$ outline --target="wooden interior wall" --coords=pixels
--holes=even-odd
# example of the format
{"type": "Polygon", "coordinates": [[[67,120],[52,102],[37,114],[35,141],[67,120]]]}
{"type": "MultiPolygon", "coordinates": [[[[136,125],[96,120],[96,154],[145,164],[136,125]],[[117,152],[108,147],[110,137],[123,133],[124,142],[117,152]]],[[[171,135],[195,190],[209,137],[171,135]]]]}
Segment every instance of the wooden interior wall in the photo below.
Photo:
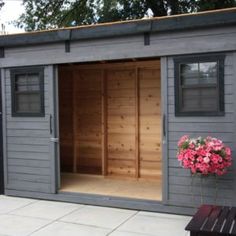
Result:
{"type": "Polygon", "coordinates": [[[61,154],[61,163],[66,166],[61,170],[70,170],[74,172],[84,173],[101,174],[111,176],[119,176],[140,178],[152,178],[156,179],[161,176],[161,107],[160,72],[160,63],[156,60],[155,63],[142,62],[136,63],[124,63],[120,65],[105,64],[86,66],[73,66],[69,73],[61,70],[59,78],[60,110],[60,132],[61,154]],[[65,85],[60,86],[61,82],[65,85]]]}
{"type": "Polygon", "coordinates": [[[75,165],[76,167],[75,172],[83,173],[96,174],[102,174],[102,123],[101,119],[102,105],[101,101],[102,101],[101,85],[102,79],[102,70],[91,70],[75,69],[73,73],[74,73],[74,131],[75,135],[74,140],[74,154],[76,161],[75,165]]]}
{"type": "Polygon", "coordinates": [[[125,69],[120,68],[118,69],[113,69],[107,70],[106,74],[107,90],[107,146],[108,144],[107,159],[108,175],[119,175],[135,177],[135,69],[131,68],[125,69]]]}
{"type": "Polygon", "coordinates": [[[161,175],[161,156],[162,158],[161,149],[161,104],[160,73],[160,67],[158,64],[155,68],[142,68],[138,70],[139,84],[139,135],[140,171],[140,177],[147,178],[155,178],[161,175]]]}
{"type": "Polygon", "coordinates": [[[70,68],[59,67],[59,72],[58,70],[59,78],[58,82],[59,96],[59,114],[60,124],[59,128],[60,138],[60,157],[61,171],[64,172],[72,172],[73,170],[73,114],[73,75],[72,70],[68,69],[70,68]]]}

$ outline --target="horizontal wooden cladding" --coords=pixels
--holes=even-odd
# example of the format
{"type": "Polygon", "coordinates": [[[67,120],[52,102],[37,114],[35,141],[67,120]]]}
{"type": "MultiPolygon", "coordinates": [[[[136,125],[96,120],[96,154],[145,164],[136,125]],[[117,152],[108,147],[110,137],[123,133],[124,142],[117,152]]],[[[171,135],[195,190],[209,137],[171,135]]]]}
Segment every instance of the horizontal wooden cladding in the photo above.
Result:
{"type": "Polygon", "coordinates": [[[23,129],[30,130],[28,129],[33,130],[38,130],[36,129],[43,130],[49,130],[49,123],[48,121],[36,122],[29,122],[13,121],[14,122],[9,121],[7,124],[7,128],[10,129],[20,129],[25,130],[23,129]]]}
{"type": "Polygon", "coordinates": [[[77,62],[102,61],[102,60],[123,59],[151,57],[173,55],[213,52],[220,51],[231,51],[235,50],[235,27],[231,26],[232,27],[217,27],[210,29],[200,29],[201,33],[195,29],[172,33],[157,33],[151,34],[151,45],[147,46],[144,46],[143,39],[143,35],[126,36],[109,38],[99,40],[94,39],[71,42],[71,53],[65,55],[64,43],[57,44],[48,44],[20,47],[7,48],[5,51],[5,58],[1,61],[2,67],[22,66],[46,64],[55,64],[77,62]],[[186,44],[192,45],[186,49],[186,44]]]}
{"type": "Polygon", "coordinates": [[[50,176],[41,176],[33,174],[28,174],[10,173],[9,180],[12,181],[25,181],[27,186],[27,184],[28,182],[33,183],[43,183],[50,184],[50,176]]]}
{"type": "MultiPolygon", "coordinates": [[[[200,195],[195,195],[193,198],[191,194],[190,195],[186,195],[182,194],[172,193],[169,198],[169,204],[174,205],[178,207],[196,207],[196,208],[200,205],[202,205],[202,199],[200,195]]],[[[225,196],[227,197],[218,197],[217,201],[217,205],[232,205],[233,203],[233,199],[229,197],[225,196]]],[[[212,203],[215,202],[215,198],[214,196],[208,197],[210,196],[204,196],[204,202],[212,203]]]]}
{"type": "Polygon", "coordinates": [[[176,157],[177,153],[177,143],[180,137],[187,134],[191,137],[196,137],[200,136],[204,137],[209,136],[215,137],[220,139],[234,150],[236,146],[234,142],[235,138],[234,130],[235,124],[235,116],[234,103],[235,97],[234,84],[233,67],[232,65],[235,60],[232,57],[232,53],[226,53],[224,72],[225,71],[224,77],[225,101],[225,112],[224,116],[216,117],[176,117],[174,112],[175,108],[174,85],[174,64],[171,58],[168,59],[168,110],[169,111],[168,118],[169,125],[168,126],[168,154],[169,177],[168,181],[169,203],[180,206],[190,206],[202,204],[201,190],[203,193],[203,202],[218,205],[230,205],[234,204],[234,198],[235,172],[230,170],[226,175],[217,178],[217,185],[214,177],[204,178],[202,186],[201,188],[200,178],[191,178],[190,172],[182,168],[176,157]],[[216,197],[216,188],[219,190],[217,194],[217,200],[216,197]]]}
{"type": "MultiPolygon", "coordinates": [[[[73,70],[90,70],[105,69],[103,70],[110,69],[121,69],[119,70],[126,69],[135,69],[136,67],[141,68],[153,68],[160,69],[160,63],[158,59],[155,60],[139,61],[115,62],[113,62],[109,63],[109,61],[106,63],[95,64],[73,65],[73,70]]],[[[70,66],[65,65],[63,69],[67,69],[71,70],[70,66]]]]}
{"type": "Polygon", "coordinates": [[[24,152],[16,150],[18,151],[9,151],[8,149],[8,158],[22,159],[37,160],[49,160],[49,156],[48,153],[43,153],[31,151],[26,151],[24,152]]]}
{"type": "Polygon", "coordinates": [[[50,166],[50,162],[47,160],[30,160],[26,159],[12,158],[8,158],[8,165],[10,166],[14,165],[21,166],[30,167],[34,167],[49,168],[50,166]]]}
{"type": "Polygon", "coordinates": [[[177,125],[173,122],[174,123],[169,122],[169,130],[172,131],[179,131],[184,132],[182,131],[190,132],[194,132],[197,130],[203,132],[213,132],[211,131],[218,132],[231,133],[232,131],[232,123],[226,123],[219,125],[218,123],[208,122],[200,124],[197,123],[199,122],[193,123],[194,122],[184,123],[180,123],[177,125]]]}
{"type": "Polygon", "coordinates": [[[50,170],[49,168],[37,167],[18,166],[16,165],[12,165],[8,166],[8,172],[11,173],[17,173],[28,174],[32,174],[46,176],[50,176],[50,170]]]}
{"type": "MultiPolygon", "coordinates": [[[[177,185],[190,186],[194,181],[195,186],[200,186],[201,184],[201,178],[197,177],[197,176],[192,178],[179,176],[170,176],[169,179],[169,183],[173,185],[177,185]]],[[[233,187],[233,183],[232,179],[219,178],[218,181],[219,187],[225,189],[223,188],[230,189],[233,187]]],[[[213,176],[209,176],[206,180],[209,185],[214,186],[215,182],[215,177],[213,176]]]]}
{"type": "Polygon", "coordinates": [[[43,138],[37,137],[33,138],[35,137],[8,137],[7,140],[9,144],[16,144],[31,145],[29,144],[36,145],[48,145],[50,141],[48,137],[44,138],[43,136],[43,138]]]}
{"type": "Polygon", "coordinates": [[[27,144],[29,145],[25,144],[26,145],[18,144],[8,144],[7,149],[8,151],[31,152],[45,153],[49,153],[49,145],[37,145],[27,144]]]}
{"type": "Polygon", "coordinates": [[[11,179],[10,184],[9,182],[6,186],[6,189],[11,190],[17,190],[26,191],[42,193],[49,193],[51,190],[51,185],[46,183],[40,183],[31,181],[19,180],[15,180],[11,179]]]}
{"type": "MultiPolygon", "coordinates": [[[[200,196],[201,186],[189,186],[175,185],[170,189],[170,193],[177,194],[190,195],[191,197],[192,193],[194,196],[200,196]]],[[[209,186],[209,184],[205,183],[205,187],[203,183],[202,189],[203,188],[207,187],[207,191],[205,191],[204,195],[204,199],[206,197],[215,197],[215,190],[216,192],[214,185],[213,186],[209,186]]],[[[226,198],[230,199],[231,191],[231,189],[220,189],[224,191],[219,191],[218,196],[218,198],[224,198],[226,195],[226,198]]]]}

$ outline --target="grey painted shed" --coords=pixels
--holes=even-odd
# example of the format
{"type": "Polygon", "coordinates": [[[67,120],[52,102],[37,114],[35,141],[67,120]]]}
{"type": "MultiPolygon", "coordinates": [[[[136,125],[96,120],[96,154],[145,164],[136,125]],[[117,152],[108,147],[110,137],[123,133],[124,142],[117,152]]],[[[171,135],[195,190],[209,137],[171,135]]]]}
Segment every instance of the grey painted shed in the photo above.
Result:
{"type": "MultiPolygon", "coordinates": [[[[198,178],[192,181],[190,173],[186,170],[179,166],[176,156],[178,138],[185,134],[193,136],[206,136],[210,135],[220,138],[232,148],[234,157],[236,149],[235,143],[236,137],[236,84],[235,80],[236,72],[236,8],[186,15],[165,17],[97,25],[52,30],[46,31],[0,36],[0,55],[2,110],[2,131],[4,166],[4,187],[6,195],[28,197],[118,207],[154,211],[191,214],[195,206],[200,203],[200,195],[201,189],[198,178]],[[59,104],[60,96],[58,87],[61,68],[81,66],[95,66],[103,68],[104,64],[121,63],[142,63],[158,60],[160,65],[161,99],[161,123],[160,127],[162,156],[162,200],[152,200],[121,197],[75,192],[60,191],[60,149],[59,104]],[[189,66],[197,64],[199,69],[201,63],[206,67],[217,66],[216,72],[217,76],[213,81],[217,82],[217,89],[211,87],[211,75],[209,79],[209,87],[202,89],[199,96],[204,98],[208,105],[204,106],[197,103],[179,103],[179,92],[178,73],[182,63],[189,66]],[[40,84],[29,83],[31,100],[26,109],[24,94],[20,93],[20,81],[28,81],[29,76],[35,82],[35,74],[39,75],[40,84]],[[43,91],[43,95],[38,96],[36,91],[43,91]],[[27,78],[20,77],[27,74],[27,78]],[[28,109],[28,114],[23,112],[28,109]]],[[[218,196],[216,200],[218,204],[236,206],[236,184],[235,161],[233,167],[226,175],[218,179],[218,196]]],[[[206,178],[203,184],[204,203],[215,204],[215,196],[214,179],[206,178]]],[[[181,89],[182,99],[192,100],[193,90],[185,94],[181,89]]],[[[103,142],[108,141],[104,137],[103,142]]]]}

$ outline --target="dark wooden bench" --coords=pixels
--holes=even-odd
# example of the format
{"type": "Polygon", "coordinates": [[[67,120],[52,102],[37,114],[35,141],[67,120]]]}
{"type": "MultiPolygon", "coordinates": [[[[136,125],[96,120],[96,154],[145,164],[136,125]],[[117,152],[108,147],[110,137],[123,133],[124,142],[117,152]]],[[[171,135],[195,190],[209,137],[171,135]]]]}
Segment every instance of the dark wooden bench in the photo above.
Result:
{"type": "Polygon", "coordinates": [[[207,205],[202,205],[186,227],[185,230],[190,231],[190,235],[193,236],[229,236],[233,235],[236,236],[236,207],[232,207],[207,205]]]}

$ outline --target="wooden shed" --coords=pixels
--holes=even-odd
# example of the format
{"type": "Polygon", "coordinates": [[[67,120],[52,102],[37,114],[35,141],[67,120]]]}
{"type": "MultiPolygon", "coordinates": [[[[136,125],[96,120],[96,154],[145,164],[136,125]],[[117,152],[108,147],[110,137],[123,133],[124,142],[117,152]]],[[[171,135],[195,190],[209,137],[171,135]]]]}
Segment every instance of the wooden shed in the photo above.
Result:
{"type": "MultiPolygon", "coordinates": [[[[176,157],[178,139],[185,134],[193,136],[213,136],[221,139],[235,151],[236,127],[236,81],[236,8],[193,14],[119,22],[11,35],[0,36],[1,103],[0,110],[0,120],[3,124],[0,132],[2,151],[0,155],[4,172],[4,186],[1,184],[6,195],[28,197],[154,211],[190,214],[201,199],[199,183],[191,184],[191,174],[180,166],[176,157]]],[[[235,163],[228,174],[218,180],[220,189],[217,201],[220,204],[235,205],[236,184],[235,163]]],[[[215,204],[213,179],[209,178],[204,181],[204,202],[215,204]]]]}

